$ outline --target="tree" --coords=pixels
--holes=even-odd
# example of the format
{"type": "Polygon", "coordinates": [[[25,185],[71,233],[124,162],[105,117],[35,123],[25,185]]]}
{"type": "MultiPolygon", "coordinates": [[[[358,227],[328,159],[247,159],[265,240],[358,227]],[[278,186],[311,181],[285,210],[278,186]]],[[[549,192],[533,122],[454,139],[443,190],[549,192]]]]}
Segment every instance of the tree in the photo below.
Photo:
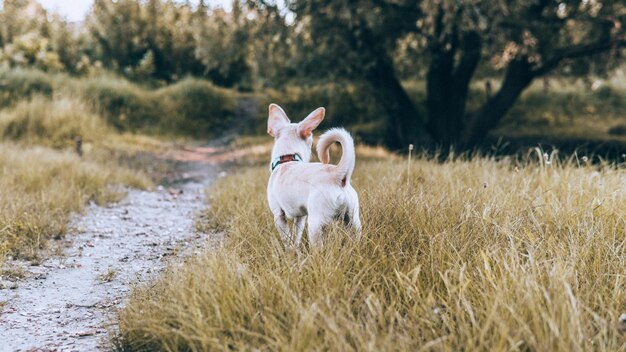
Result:
{"type": "Polygon", "coordinates": [[[126,72],[139,64],[149,50],[145,41],[146,24],[141,12],[141,6],[139,2],[134,0],[96,0],[93,6],[93,10],[87,20],[87,28],[95,44],[93,56],[101,61],[108,67],[121,72],[126,72]]]}
{"type": "Polygon", "coordinates": [[[325,71],[333,75],[363,78],[377,89],[377,97],[388,113],[387,145],[398,148],[412,142],[449,146],[472,147],[480,143],[489,131],[494,128],[532,81],[566,65],[572,65],[593,56],[610,54],[619,57],[625,44],[624,29],[626,5],[618,1],[582,0],[514,0],[496,3],[486,0],[425,0],[421,1],[399,0],[294,0],[289,4],[299,26],[306,26],[310,38],[301,49],[309,58],[303,60],[313,65],[303,65],[303,72],[314,66],[314,75],[325,71]],[[421,116],[400,83],[391,57],[406,38],[416,40],[420,58],[426,60],[427,116],[421,116]],[[499,89],[476,111],[466,112],[469,89],[479,65],[491,65],[496,63],[502,76],[499,89]]]}
{"type": "Polygon", "coordinates": [[[421,16],[421,10],[415,6],[405,6],[365,0],[352,1],[348,0],[326,0],[304,1],[293,1],[289,6],[296,15],[296,22],[305,29],[301,30],[303,38],[298,41],[302,47],[298,49],[303,55],[299,63],[300,70],[306,75],[317,76],[330,73],[337,77],[353,80],[362,79],[374,87],[376,98],[382,105],[387,113],[387,128],[385,132],[387,144],[395,149],[411,142],[423,144],[429,143],[432,138],[425,133],[424,121],[395,73],[392,57],[393,50],[398,40],[414,29],[415,23],[421,16]]]}
{"type": "Polygon", "coordinates": [[[247,29],[249,37],[249,45],[251,69],[254,73],[257,85],[261,87],[282,87],[294,77],[298,76],[297,61],[292,59],[299,56],[298,49],[303,46],[296,43],[300,38],[298,28],[290,25],[282,11],[284,11],[279,5],[248,1],[246,9],[248,15],[255,19],[247,23],[247,29]]]}
{"type": "Polygon", "coordinates": [[[50,50],[58,55],[59,60],[65,70],[73,73],[77,73],[77,67],[83,56],[81,45],[81,37],[80,33],[57,14],[53,14],[49,23],[49,33],[50,41],[49,39],[50,50]]]}
{"type": "Polygon", "coordinates": [[[249,57],[250,50],[249,33],[249,24],[239,0],[233,0],[233,10],[229,13],[220,8],[214,9],[204,21],[196,26],[195,39],[197,43],[196,52],[196,57],[201,61],[205,68],[204,75],[217,84],[226,87],[236,87],[246,90],[252,89],[252,75],[249,57]]]}
{"type": "Polygon", "coordinates": [[[194,8],[189,2],[154,0],[141,1],[137,0],[96,0],[93,11],[88,20],[88,29],[95,44],[92,56],[102,61],[109,68],[138,79],[150,78],[168,82],[174,81],[189,75],[208,78],[218,85],[230,87],[239,86],[251,86],[250,69],[248,59],[247,20],[240,10],[238,1],[234,1],[233,12],[229,14],[221,9],[210,10],[203,0],[194,8]]]}
{"type": "Polygon", "coordinates": [[[624,17],[624,5],[606,1],[601,7],[584,5],[591,2],[538,0],[534,1],[514,1],[497,7],[487,2],[469,3],[442,2],[430,4],[429,10],[433,11],[432,24],[425,33],[428,38],[428,52],[431,57],[427,82],[429,133],[444,144],[476,145],[493,129],[533,80],[549,73],[568,61],[605,53],[624,44],[620,21],[614,16],[621,12],[624,17]],[[501,66],[504,72],[500,88],[476,111],[466,114],[465,107],[469,85],[477,67],[481,60],[488,60],[501,66]]]}
{"type": "Polygon", "coordinates": [[[0,62],[9,66],[31,66],[50,71],[59,71],[67,68],[72,64],[63,60],[67,58],[65,54],[76,47],[73,37],[63,32],[68,32],[66,26],[59,26],[60,20],[56,15],[50,18],[46,10],[37,2],[33,0],[5,0],[0,13],[0,62]],[[62,50],[58,50],[59,39],[63,36],[64,44],[62,50]]]}

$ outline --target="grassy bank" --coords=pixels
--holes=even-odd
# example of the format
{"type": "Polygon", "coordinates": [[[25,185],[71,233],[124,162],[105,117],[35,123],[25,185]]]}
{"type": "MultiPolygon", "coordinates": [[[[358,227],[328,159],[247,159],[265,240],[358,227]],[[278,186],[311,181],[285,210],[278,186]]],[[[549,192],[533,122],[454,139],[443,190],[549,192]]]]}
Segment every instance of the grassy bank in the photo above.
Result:
{"type": "Polygon", "coordinates": [[[18,69],[0,69],[0,108],[12,107],[30,99],[40,97],[56,99],[60,96],[69,96],[79,101],[93,113],[101,116],[106,124],[118,132],[144,133],[180,137],[210,138],[218,136],[229,128],[235,117],[237,107],[234,92],[216,87],[207,81],[188,78],[166,87],[152,88],[139,85],[111,74],[107,74],[78,78],[63,74],[49,74],[34,70],[18,69]]]}
{"type": "Polygon", "coordinates": [[[479,159],[437,163],[423,158],[414,162],[407,177],[407,163],[392,158],[385,161],[361,161],[357,166],[354,183],[361,199],[364,240],[353,243],[341,228],[331,228],[323,249],[315,251],[284,252],[265,202],[266,167],[242,169],[217,183],[211,190],[213,204],[208,214],[212,227],[226,232],[224,246],[169,269],[159,280],[135,291],[120,316],[121,346],[130,350],[358,350],[525,350],[554,351],[626,349],[626,340],[617,331],[617,320],[626,305],[626,192],[626,176],[623,171],[607,165],[579,167],[576,160],[565,164],[532,162],[515,164],[508,160],[479,159]]]}

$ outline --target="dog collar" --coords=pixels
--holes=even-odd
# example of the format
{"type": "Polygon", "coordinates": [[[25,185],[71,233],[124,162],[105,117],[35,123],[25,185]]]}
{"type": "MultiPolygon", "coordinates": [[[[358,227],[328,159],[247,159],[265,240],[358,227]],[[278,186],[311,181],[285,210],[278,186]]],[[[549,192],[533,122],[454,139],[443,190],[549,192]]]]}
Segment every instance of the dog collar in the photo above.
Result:
{"type": "Polygon", "coordinates": [[[300,162],[303,161],[299,154],[295,153],[296,154],[292,154],[282,155],[272,160],[271,164],[270,165],[270,172],[272,172],[281,164],[289,162],[298,161],[300,162]]]}

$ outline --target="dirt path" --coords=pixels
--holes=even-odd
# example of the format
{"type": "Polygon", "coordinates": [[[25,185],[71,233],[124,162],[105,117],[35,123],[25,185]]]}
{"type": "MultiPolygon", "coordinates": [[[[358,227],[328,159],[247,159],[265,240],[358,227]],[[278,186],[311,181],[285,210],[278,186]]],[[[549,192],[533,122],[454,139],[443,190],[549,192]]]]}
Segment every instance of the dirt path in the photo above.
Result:
{"type": "MultiPolygon", "coordinates": [[[[110,332],[116,328],[113,322],[115,310],[121,306],[135,283],[144,282],[157,274],[167,262],[166,258],[178,256],[205,245],[208,236],[196,233],[194,224],[195,216],[204,206],[204,188],[217,177],[218,167],[211,165],[214,160],[206,158],[186,164],[187,168],[179,178],[180,183],[151,192],[128,189],[128,196],[121,202],[104,207],[90,205],[84,215],[74,218],[71,232],[67,237],[67,247],[62,255],[44,261],[38,266],[25,267],[26,279],[18,283],[16,288],[0,290],[0,302],[5,302],[0,308],[0,351],[81,351],[110,350],[110,332]]],[[[201,150],[193,153],[208,155],[201,150]]]]}

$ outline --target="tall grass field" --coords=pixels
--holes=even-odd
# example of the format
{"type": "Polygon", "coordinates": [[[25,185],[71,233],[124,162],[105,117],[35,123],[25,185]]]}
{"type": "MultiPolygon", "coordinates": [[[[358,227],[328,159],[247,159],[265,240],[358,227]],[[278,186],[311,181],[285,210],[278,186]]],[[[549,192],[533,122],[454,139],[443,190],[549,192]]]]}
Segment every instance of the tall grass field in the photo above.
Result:
{"type": "MultiPolygon", "coordinates": [[[[537,150],[530,158],[489,157],[419,158],[409,161],[379,148],[358,147],[354,184],[360,196],[364,237],[358,242],[340,226],[328,228],[323,248],[285,249],[274,227],[264,194],[269,171],[255,160],[244,160],[208,190],[211,205],[198,222],[201,230],[225,235],[220,246],[173,265],[158,279],[136,289],[119,315],[118,349],[134,351],[188,351],[239,350],[287,351],[488,350],[535,351],[626,351],[626,336],[617,320],[626,310],[626,154],[611,163],[574,156],[562,162],[537,150]]],[[[0,274],[12,258],[39,261],[51,240],[66,235],[71,215],[81,211],[91,201],[102,204],[124,197],[124,187],[151,188],[159,163],[135,158],[137,153],[164,151],[164,139],[220,138],[233,132],[265,133],[266,103],[279,101],[292,116],[304,116],[313,106],[328,106],[327,126],[344,125],[362,141],[380,141],[384,114],[369,92],[354,84],[334,83],[243,93],[216,87],[206,81],[188,78],[167,86],[140,85],[111,74],[77,77],[33,70],[0,68],[0,274]],[[77,139],[82,142],[81,157],[75,150],[77,139]]],[[[626,90],[613,82],[590,93],[579,85],[560,87],[548,93],[531,86],[494,134],[522,139],[529,136],[581,138],[620,143],[626,141],[623,115],[626,90]]],[[[424,85],[419,82],[404,82],[412,98],[423,107],[424,85]]],[[[254,135],[239,139],[240,147],[267,153],[267,148],[247,148],[261,140],[254,135]]],[[[470,108],[486,98],[479,85],[471,91],[470,108]]]]}
{"type": "Polygon", "coordinates": [[[174,264],[158,281],[136,289],[120,315],[119,349],[135,351],[208,351],[231,350],[288,351],[471,351],[476,350],[515,351],[626,351],[626,337],[619,332],[618,316],[626,311],[626,175],[622,165],[591,165],[575,158],[560,163],[549,158],[522,162],[484,157],[451,159],[442,163],[422,157],[407,165],[407,160],[392,156],[366,161],[359,148],[353,183],[360,196],[364,238],[358,241],[338,225],[327,230],[323,248],[285,249],[278,237],[264,194],[269,171],[263,166],[235,170],[210,189],[212,204],[208,211],[209,227],[226,234],[223,245],[216,251],[210,250],[181,264],[174,264]]]}

